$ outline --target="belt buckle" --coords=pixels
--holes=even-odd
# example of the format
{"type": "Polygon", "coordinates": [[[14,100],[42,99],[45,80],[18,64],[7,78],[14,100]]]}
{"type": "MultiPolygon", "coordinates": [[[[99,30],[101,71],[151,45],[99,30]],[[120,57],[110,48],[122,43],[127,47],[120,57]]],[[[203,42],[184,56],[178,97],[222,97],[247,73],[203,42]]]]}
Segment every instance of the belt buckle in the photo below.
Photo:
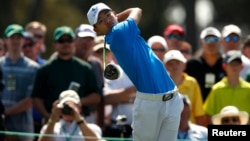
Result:
{"type": "Polygon", "coordinates": [[[167,94],[163,95],[162,100],[163,101],[167,101],[173,98],[174,94],[175,93],[170,93],[172,94],[167,94]]]}

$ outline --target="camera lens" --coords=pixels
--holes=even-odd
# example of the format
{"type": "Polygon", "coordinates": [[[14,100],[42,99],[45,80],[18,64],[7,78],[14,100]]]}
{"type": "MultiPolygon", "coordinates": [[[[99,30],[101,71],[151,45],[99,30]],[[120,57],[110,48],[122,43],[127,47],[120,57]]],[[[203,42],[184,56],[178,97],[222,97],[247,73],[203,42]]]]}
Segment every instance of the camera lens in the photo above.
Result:
{"type": "Polygon", "coordinates": [[[66,115],[71,115],[72,111],[71,107],[70,107],[65,103],[63,104],[62,113],[66,115]]]}

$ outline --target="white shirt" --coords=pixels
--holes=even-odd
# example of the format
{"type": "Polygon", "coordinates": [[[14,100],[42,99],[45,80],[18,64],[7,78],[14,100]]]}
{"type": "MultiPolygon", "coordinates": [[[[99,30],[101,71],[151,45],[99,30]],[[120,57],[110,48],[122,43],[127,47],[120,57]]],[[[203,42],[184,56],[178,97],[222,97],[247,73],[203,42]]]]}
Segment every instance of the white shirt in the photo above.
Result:
{"type": "Polygon", "coordinates": [[[243,79],[246,79],[246,75],[247,73],[250,69],[250,59],[249,59],[244,55],[242,54],[241,58],[243,66],[245,67],[241,70],[240,75],[243,79]]]}
{"type": "Polygon", "coordinates": [[[208,131],[207,127],[202,126],[189,122],[189,130],[186,132],[182,132],[178,131],[178,140],[176,141],[180,140],[193,141],[207,141],[208,139],[208,131]]]}
{"type": "MultiPolygon", "coordinates": [[[[85,141],[84,136],[83,136],[81,131],[79,127],[75,121],[71,123],[67,122],[65,122],[62,118],[60,121],[55,123],[53,134],[54,134],[54,141],[85,141]]],[[[102,134],[102,131],[100,127],[95,124],[92,124],[88,123],[87,125],[94,131],[99,138],[101,138],[102,134]]],[[[45,124],[42,128],[40,133],[43,135],[47,127],[47,124],[45,124]]]]}
{"type": "MultiPolygon", "coordinates": [[[[127,88],[133,86],[134,86],[132,82],[124,72],[118,64],[117,67],[119,67],[120,75],[120,77],[119,78],[115,80],[111,80],[105,79],[104,93],[105,93],[110,90],[114,90],[123,88],[127,88]]],[[[131,124],[132,122],[132,111],[133,103],[121,103],[123,104],[113,105],[112,106],[112,110],[111,119],[115,120],[118,115],[125,115],[127,118],[127,124],[131,124]]],[[[134,95],[135,97],[135,94],[134,95]]]]}

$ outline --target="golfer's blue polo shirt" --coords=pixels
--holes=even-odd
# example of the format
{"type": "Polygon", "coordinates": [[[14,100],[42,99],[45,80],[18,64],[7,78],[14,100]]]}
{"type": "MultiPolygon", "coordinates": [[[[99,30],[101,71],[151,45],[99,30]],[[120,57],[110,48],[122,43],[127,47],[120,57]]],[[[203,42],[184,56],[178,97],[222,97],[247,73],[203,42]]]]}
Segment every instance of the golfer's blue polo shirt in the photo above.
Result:
{"type": "Polygon", "coordinates": [[[147,44],[145,40],[140,36],[140,30],[135,22],[132,18],[128,18],[128,19],[115,25],[109,32],[106,36],[105,39],[110,46],[111,51],[112,51],[120,65],[124,71],[128,76],[136,87],[138,91],[145,93],[153,93],[155,94],[160,93],[164,93],[172,90],[175,88],[175,84],[168,74],[163,64],[159,58],[158,58],[147,44]]]}

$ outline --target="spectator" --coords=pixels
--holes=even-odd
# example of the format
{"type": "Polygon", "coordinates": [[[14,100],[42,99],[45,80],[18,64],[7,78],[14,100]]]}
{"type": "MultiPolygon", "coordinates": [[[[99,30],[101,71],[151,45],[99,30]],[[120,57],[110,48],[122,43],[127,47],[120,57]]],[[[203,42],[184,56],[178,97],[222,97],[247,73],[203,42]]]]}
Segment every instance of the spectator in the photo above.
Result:
{"type": "MultiPolygon", "coordinates": [[[[222,43],[223,49],[225,55],[228,51],[233,50],[240,50],[240,47],[242,39],[242,35],[241,30],[238,26],[233,24],[229,24],[229,25],[224,26],[222,30],[222,38],[223,36],[222,43]]],[[[242,61],[244,68],[241,70],[240,75],[243,79],[246,79],[246,74],[249,69],[250,71],[250,59],[248,59],[243,53],[242,56],[242,61]]]]}
{"type": "MultiPolygon", "coordinates": [[[[24,39],[24,44],[22,50],[23,54],[27,57],[33,60],[34,61],[36,61],[37,57],[35,51],[36,53],[36,47],[37,43],[35,38],[33,34],[34,33],[28,32],[24,32],[24,34],[23,34],[25,41],[24,39]]],[[[39,133],[40,129],[42,126],[42,115],[34,109],[34,106],[32,109],[33,117],[33,121],[35,133],[39,133]]],[[[37,140],[37,137],[35,137],[36,139],[34,140],[37,140]]],[[[41,65],[43,64],[38,64],[41,65]]]]}
{"type": "MultiPolygon", "coordinates": [[[[246,40],[243,45],[242,50],[242,54],[244,54],[249,60],[250,58],[250,35],[248,35],[246,40]]],[[[246,77],[246,81],[250,82],[250,69],[248,69],[247,72],[246,77]]]]}
{"type": "Polygon", "coordinates": [[[114,59],[113,53],[111,52],[108,44],[105,44],[106,48],[105,49],[105,56],[103,52],[104,50],[104,41],[97,43],[93,48],[93,55],[99,58],[102,62],[103,65],[105,60],[106,65],[107,64],[113,61],[114,59]]]}
{"type": "Polygon", "coordinates": [[[0,57],[4,56],[7,51],[6,48],[5,44],[2,38],[0,38],[0,57]]]}
{"type": "Polygon", "coordinates": [[[243,44],[242,50],[242,54],[249,59],[250,59],[250,35],[248,35],[247,38],[243,44]]]}
{"type": "Polygon", "coordinates": [[[228,24],[230,25],[225,25],[222,30],[222,35],[223,39],[222,40],[223,52],[226,54],[228,51],[233,50],[239,50],[240,48],[241,41],[241,37],[242,35],[241,30],[238,26],[233,24],[228,24]]]}
{"type": "Polygon", "coordinates": [[[46,51],[45,38],[45,36],[47,32],[47,27],[42,23],[38,21],[32,21],[28,23],[27,23],[25,27],[25,31],[33,33],[34,36],[36,40],[37,44],[35,47],[36,63],[37,61],[39,65],[40,63],[40,65],[45,63],[46,61],[46,59],[42,58],[41,55],[43,53],[46,51]]]}
{"type": "Polygon", "coordinates": [[[50,60],[45,64],[39,68],[35,81],[33,90],[32,95],[34,99],[34,106],[45,119],[49,119],[52,107],[52,103],[57,99],[60,92],[69,89],[73,89],[78,92],[81,99],[82,108],[85,116],[89,113],[88,107],[99,103],[101,99],[100,92],[101,94],[101,90],[98,86],[96,77],[93,71],[91,66],[86,62],[74,56],[75,47],[74,44],[75,34],[71,28],[67,26],[60,26],[55,29],[54,34],[54,45],[55,49],[58,54],[55,58],[50,60]]]}
{"type": "MultiPolygon", "coordinates": [[[[2,103],[1,96],[0,98],[0,131],[5,131],[6,129],[4,123],[4,110],[5,112],[4,105],[2,103]]],[[[0,93],[4,92],[3,91],[4,86],[3,81],[3,73],[1,68],[0,70],[0,93]]],[[[2,133],[0,135],[0,140],[6,141],[5,140],[6,138],[5,137],[6,135],[2,133]]]]}
{"type": "Polygon", "coordinates": [[[250,84],[240,77],[240,72],[243,68],[241,57],[241,52],[238,50],[230,50],[232,51],[228,51],[224,59],[223,68],[224,68],[226,72],[226,76],[221,80],[215,84],[213,86],[203,106],[205,112],[208,116],[208,123],[211,123],[211,117],[216,114],[220,112],[220,111],[224,106],[231,105],[235,106],[240,109],[250,113],[250,105],[249,101],[250,97],[250,84]]]}
{"type": "Polygon", "coordinates": [[[217,114],[212,116],[212,124],[217,125],[243,125],[248,124],[249,116],[249,114],[245,111],[239,111],[239,110],[236,106],[228,105],[230,106],[226,106],[221,109],[220,113],[217,114]]]}
{"type": "Polygon", "coordinates": [[[197,80],[199,84],[201,89],[203,102],[206,100],[207,96],[210,91],[212,86],[217,82],[221,80],[221,78],[225,75],[225,71],[222,67],[223,60],[222,55],[220,52],[220,43],[219,41],[221,37],[221,32],[220,34],[219,30],[214,27],[208,27],[204,29],[203,29],[200,35],[200,43],[203,50],[202,55],[191,59],[187,61],[186,65],[186,69],[185,72],[191,76],[193,76],[197,80]]]}
{"type": "Polygon", "coordinates": [[[124,133],[123,137],[128,138],[132,137],[132,130],[131,126],[132,122],[132,114],[133,104],[136,93],[136,88],[126,74],[115,60],[114,59],[111,63],[115,65],[119,68],[120,72],[120,76],[119,78],[115,80],[111,80],[105,79],[104,95],[104,99],[105,105],[112,105],[111,119],[109,121],[107,126],[104,131],[104,136],[109,137],[121,137],[121,133],[124,133]],[[119,125],[119,121],[117,121],[117,117],[122,115],[122,116],[125,116],[126,120],[127,121],[123,121],[123,125],[119,125]],[[125,130],[124,132],[122,127],[124,126],[125,130]]]}
{"type": "Polygon", "coordinates": [[[38,141],[61,140],[65,140],[72,139],[75,141],[82,141],[85,137],[85,141],[91,141],[100,139],[102,135],[102,132],[100,127],[94,124],[91,124],[85,121],[84,117],[81,116],[81,102],[80,98],[77,93],[73,90],[66,90],[62,92],[61,92],[59,96],[59,99],[57,100],[53,103],[52,112],[49,120],[46,125],[43,126],[41,130],[41,134],[38,140],[38,141]],[[54,135],[53,137],[49,136],[50,137],[44,136],[44,134],[50,134],[54,135]],[[68,137],[62,137],[66,135],[71,135],[68,137]]]}
{"type": "Polygon", "coordinates": [[[96,141],[101,138],[102,134],[101,128],[95,124],[91,124],[86,121],[85,121],[84,117],[81,116],[81,102],[80,98],[77,93],[73,90],[65,90],[60,93],[59,97],[60,98],[53,103],[52,112],[50,118],[47,123],[47,124],[42,127],[40,136],[38,140],[39,141],[62,141],[66,140],[83,141],[83,140],[88,141],[96,141]],[[50,134],[54,136],[44,136],[44,134],[50,134]],[[68,137],[62,137],[66,135],[68,135],[68,137]]]}
{"type": "Polygon", "coordinates": [[[164,62],[165,66],[171,77],[177,86],[181,94],[188,96],[192,103],[192,105],[190,105],[191,112],[190,119],[192,122],[200,125],[204,125],[205,115],[205,114],[202,108],[203,103],[202,98],[201,91],[198,83],[194,77],[190,76],[184,72],[186,64],[186,59],[183,55],[179,50],[170,50],[165,54],[164,58],[164,62]]]}
{"type": "Polygon", "coordinates": [[[36,61],[36,56],[35,52],[36,40],[33,34],[34,33],[28,32],[24,32],[23,36],[24,35],[25,42],[24,40],[23,50],[22,50],[25,56],[35,61],[36,61]]]}
{"type": "Polygon", "coordinates": [[[166,42],[164,38],[158,35],[153,35],[155,36],[151,36],[147,41],[148,45],[151,47],[154,52],[158,57],[161,61],[163,61],[164,55],[167,52],[168,48],[167,42],[166,42]]]}
{"type": "MultiPolygon", "coordinates": [[[[11,24],[5,29],[4,36],[4,40],[7,47],[7,51],[6,55],[0,58],[0,64],[2,68],[3,72],[3,79],[5,86],[1,95],[2,99],[1,99],[5,109],[5,126],[8,131],[23,132],[32,133],[34,132],[32,114],[32,102],[31,93],[34,81],[35,76],[39,67],[39,65],[34,61],[24,56],[22,52],[22,48],[24,43],[23,33],[24,31],[22,26],[17,24],[11,24]]],[[[10,141],[14,141],[18,140],[23,141],[32,141],[34,137],[30,136],[9,135],[8,138],[10,141]]]]}
{"type": "Polygon", "coordinates": [[[250,70],[249,70],[246,77],[246,81],[250,82],[250,70]]]}
{"type": "MultiPolygon", "coordinates": [[[[93,55],[93,48],[95,44],[96,33],[94,31],[92,26],[87,24],[81,24],[80,26],[76,28],[75,35],[76,33],[75,45],[76,49],[75,54],[75,56],[89,63],[92,67],[95,74],[97,78],[98,86],[101,88],[99,89],[103,89],[104,85],[103,69],[102,65],[101,60],[93,55]]],[[[103,108],[103,106],[101,103],[98,105],[92,105],[94,106],[90,107],[89,116],[85,117],[86,121],[94,123],[98,123],[101,126],[103,126],[103,122],[102,122],[104,117],[103,109],[98,110],[96,109],[103,108]],[[97,114],[97,118],[96,116],[97,114]]],[[[104,93],[100,93],[101,97],[103,94],[104,93]]]]}
{"type": "Polygon", "coordinates": [[[180,123],[177,138],[178,140],[193,141],[207,141],[208,139],[208,129],[206,127],[193,123],[189,120],[190,118],[191,110],[192,108],[190,107],[192,104],[189,99],[188,96],[184,95],[182,95],[182,97],[184,105],[184,109],[182,110],[180,123]]]}
{"type": "Polygon", "coordinates": [[[76,30],[76,35],[75,44],[76,48],[75,55],[76,56],[81,59],[88,62],[92,67],[98,79],[99,87],[103,88],[104,85],[103,72],[101,61],[97,57],[93,56],[93,48],[95,44],[96,33],[94,31],[92,26],[87,24],[81,24],[76,30]]]}
{"type": "Polygon", "coordinates": [[[180,50],[181,48],[182,42],[184,41],[185,33],[184,28],[177,24],[171,24],[167,26],[166,27],[164,31],[163,35],[168,45],[168,49],[170,50],[174,49],[176,50],[180,50]]]}
{"type": "Polygon", "coordinates": [[[192,58],[192,47],[190,43],[186,41],[183,41],[181,46],[180,51],[184,56],[187,60],[188,60],[192,58]]]}

